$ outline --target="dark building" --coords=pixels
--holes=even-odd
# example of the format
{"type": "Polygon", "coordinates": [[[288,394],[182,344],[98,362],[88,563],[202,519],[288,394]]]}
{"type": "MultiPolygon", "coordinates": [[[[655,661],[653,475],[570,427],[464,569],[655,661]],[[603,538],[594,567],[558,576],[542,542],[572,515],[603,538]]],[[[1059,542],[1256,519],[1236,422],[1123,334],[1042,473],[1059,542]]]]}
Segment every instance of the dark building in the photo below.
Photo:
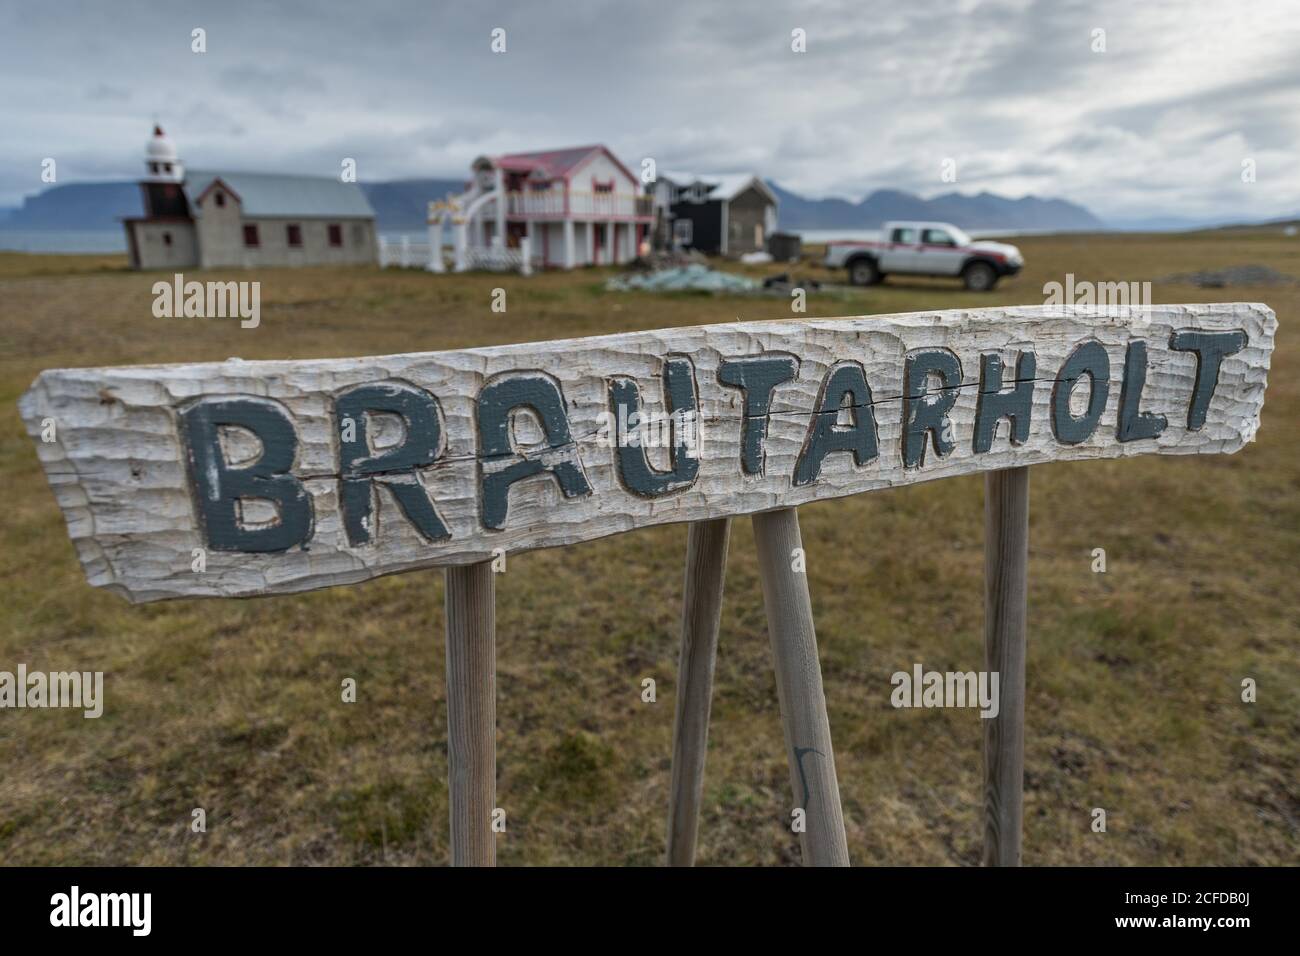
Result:
{"type": "Polygon", "coordinates": [[[766,250],[767,239],[776,230],[778,199],[760,177],[750,174],[699,176],[668,173],[660,177],[650,190],[655,199],[656,213],[655,242],[662,248],[693,249],[706,254],[733,256],[766,250]]]}

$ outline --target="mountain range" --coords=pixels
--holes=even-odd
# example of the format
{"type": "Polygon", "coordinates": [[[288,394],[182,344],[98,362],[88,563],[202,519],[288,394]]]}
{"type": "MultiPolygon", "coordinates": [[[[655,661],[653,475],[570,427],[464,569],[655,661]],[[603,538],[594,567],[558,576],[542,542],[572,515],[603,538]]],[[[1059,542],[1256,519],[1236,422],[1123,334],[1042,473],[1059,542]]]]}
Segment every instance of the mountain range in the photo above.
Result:
{"type": "MultiPolygon", "coordinates": [[[[925,219],[949,222],[966,229],[1090,231],[1108,227],[1084,207],[1063,200],[1029,197],[1010,199],[986,192],[968,196],[953,192],[927,199],[899,190],[877,190],[857,203],[838,198],[810,199],[768,182],[779,199],[779,228],[790,231],[872,229],[889,219],[925,219]]],[[[52,186],[26,199],[21,207],[0,211],[0,228],[24,230],[72,230],[86,232],[120,230],[120,219],[142,215],[140,191],[136,182],[87,182],[52,186]]],[[[427,201],[462,191],[464,179],[418,179],[368,183],[361,185],[376,213],[380,231],[421,231],[425,226],[427,201]]]]}
{"type": "Polygon", "coordinates": [[[911,193],[888,189],[877,190],[856,203],[836,198],[808,199],[769,182],[779,201],[779,224],[781,229],[790,231],[848,229],[873,229],[890,220],[927,220],[947,222],[968,229],[1008,229],[1086,231],[1105,229],[1107,225],[1082,206],[1059,199],[1043,199],[1031,196],[1013,200],[987,192],[969,195],[952,192],[926,199],[911,193]]]}
{"type": "MultiPolygon", "coordinates": [[[[8,210],[0,210],[0,228],[28,230],[63,230],[84,232],[121,231],[120,219],[144,215],[139,183],[129,181],[75,183],[52,186],[25,199],[22,206],[8,210]]],[[[425,229],[427,202],[464,189],[464,179],[421,179],[370,183],[361,185],[376,213],[380,231],[412,231],[425,229]]]]}

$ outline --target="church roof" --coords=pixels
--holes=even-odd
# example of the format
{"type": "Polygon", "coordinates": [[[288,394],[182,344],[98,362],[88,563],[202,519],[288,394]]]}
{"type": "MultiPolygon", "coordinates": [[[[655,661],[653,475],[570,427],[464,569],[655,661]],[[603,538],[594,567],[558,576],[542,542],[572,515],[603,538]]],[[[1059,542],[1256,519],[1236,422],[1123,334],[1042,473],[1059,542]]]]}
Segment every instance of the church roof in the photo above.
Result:
{"type": "Polygon", "coordinates": [[[194,216],[202,216],[197,200],[219,179],[240,200],[243,216],[251,218],[373,218],[375,213],[361,188],[355,183],[345,183],[336,178],[284,174],[187,170],[183,187],[194,216]]]}

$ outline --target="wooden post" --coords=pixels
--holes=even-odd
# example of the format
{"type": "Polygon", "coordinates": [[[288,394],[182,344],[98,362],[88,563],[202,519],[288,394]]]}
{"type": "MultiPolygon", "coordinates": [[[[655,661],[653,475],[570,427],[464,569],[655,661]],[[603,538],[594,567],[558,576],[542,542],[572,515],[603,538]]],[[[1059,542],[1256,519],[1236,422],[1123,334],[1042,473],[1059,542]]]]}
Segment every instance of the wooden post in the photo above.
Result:
{"type": "Polygon", "coordinates": [[[841,808],[806,574],[793,568],[797,550],[802,558],[802,546],[796,510],[788,508],[754,514],[753,522],[795,807],[804,810],[806,830],[799,835],[804,866],[849,866],[845,828],[841,808]]]}
{"type": "Polygon", "coordinates": [[[987,473],[985,481],[985,644],[987,671],[999,673],[1000,699],[998,715],[984,721],[985,830],[983,860],[985,866],[1020,866],[1021,858],[1023,787],[1029,476],[1028,467],[1018,467],[987,473]]]}
{"type": "Polygon", "coordinates": [[[494,576],[490,561],[445,569],[446,640],[448,720],[448,767],[452,866],[496,866],[496,848],[491,818],[495,805],[495,635],[494,576]]]}
{"type": "Polygon", "coordinates": [[[729,517],[692,523],[688,531],[681,641],[675,709],[672,768],[668,822],[667,863],[671,866],[691,866],[694,862],[707,749],[707,738],[730,526],[729,517]]]}
{"type": "Polygon", "coordinates": [[[519,247],[521,260],[520,269],[520,273],[525,276],[532,276],[531,249],[531,240],[530,236],[526,235],[519,239],[519,247]]]}

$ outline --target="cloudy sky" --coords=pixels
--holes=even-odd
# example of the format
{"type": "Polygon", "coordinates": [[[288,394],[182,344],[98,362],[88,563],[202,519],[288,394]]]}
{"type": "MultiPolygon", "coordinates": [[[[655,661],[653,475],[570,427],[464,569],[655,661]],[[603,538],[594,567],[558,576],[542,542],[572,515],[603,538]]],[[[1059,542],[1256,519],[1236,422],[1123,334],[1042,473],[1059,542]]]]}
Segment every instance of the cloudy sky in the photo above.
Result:
{"type": "Polygon", "coordinates": [[[354,157],[361,178],[460,177],[477,154],[605,142],[631,165],[652,156],[663,170],[756,171],[799,193],[857,199],[877,188],[1060,197],[1081,203],[1105,219],[1169,216],[1234,219],[1289,215],[1300,211],[1300,7],[1298,0],[1090,0],[793,0],[646,0],[419,0],[83,2],[5,3],[0,8],[0,206],[41,189],[41,160],[56,158],[59,181],[137,177],[150,123],[161,121],[191,165],[338,174],[342,157],[354,157]],[[206,30],[206,53],[191,52],[193,29],[206,30]],[[495,28],[505,30],[506,53],[490,49],[495,28]],[[945,159],[956,160],[956,184],[941,179],[945,159]],[[806,35],[806,53],[791,50],[796,28],[806,35]],[[1251,161],[1255,182],[1242,182],[1245,161],[1251,161]]]}

